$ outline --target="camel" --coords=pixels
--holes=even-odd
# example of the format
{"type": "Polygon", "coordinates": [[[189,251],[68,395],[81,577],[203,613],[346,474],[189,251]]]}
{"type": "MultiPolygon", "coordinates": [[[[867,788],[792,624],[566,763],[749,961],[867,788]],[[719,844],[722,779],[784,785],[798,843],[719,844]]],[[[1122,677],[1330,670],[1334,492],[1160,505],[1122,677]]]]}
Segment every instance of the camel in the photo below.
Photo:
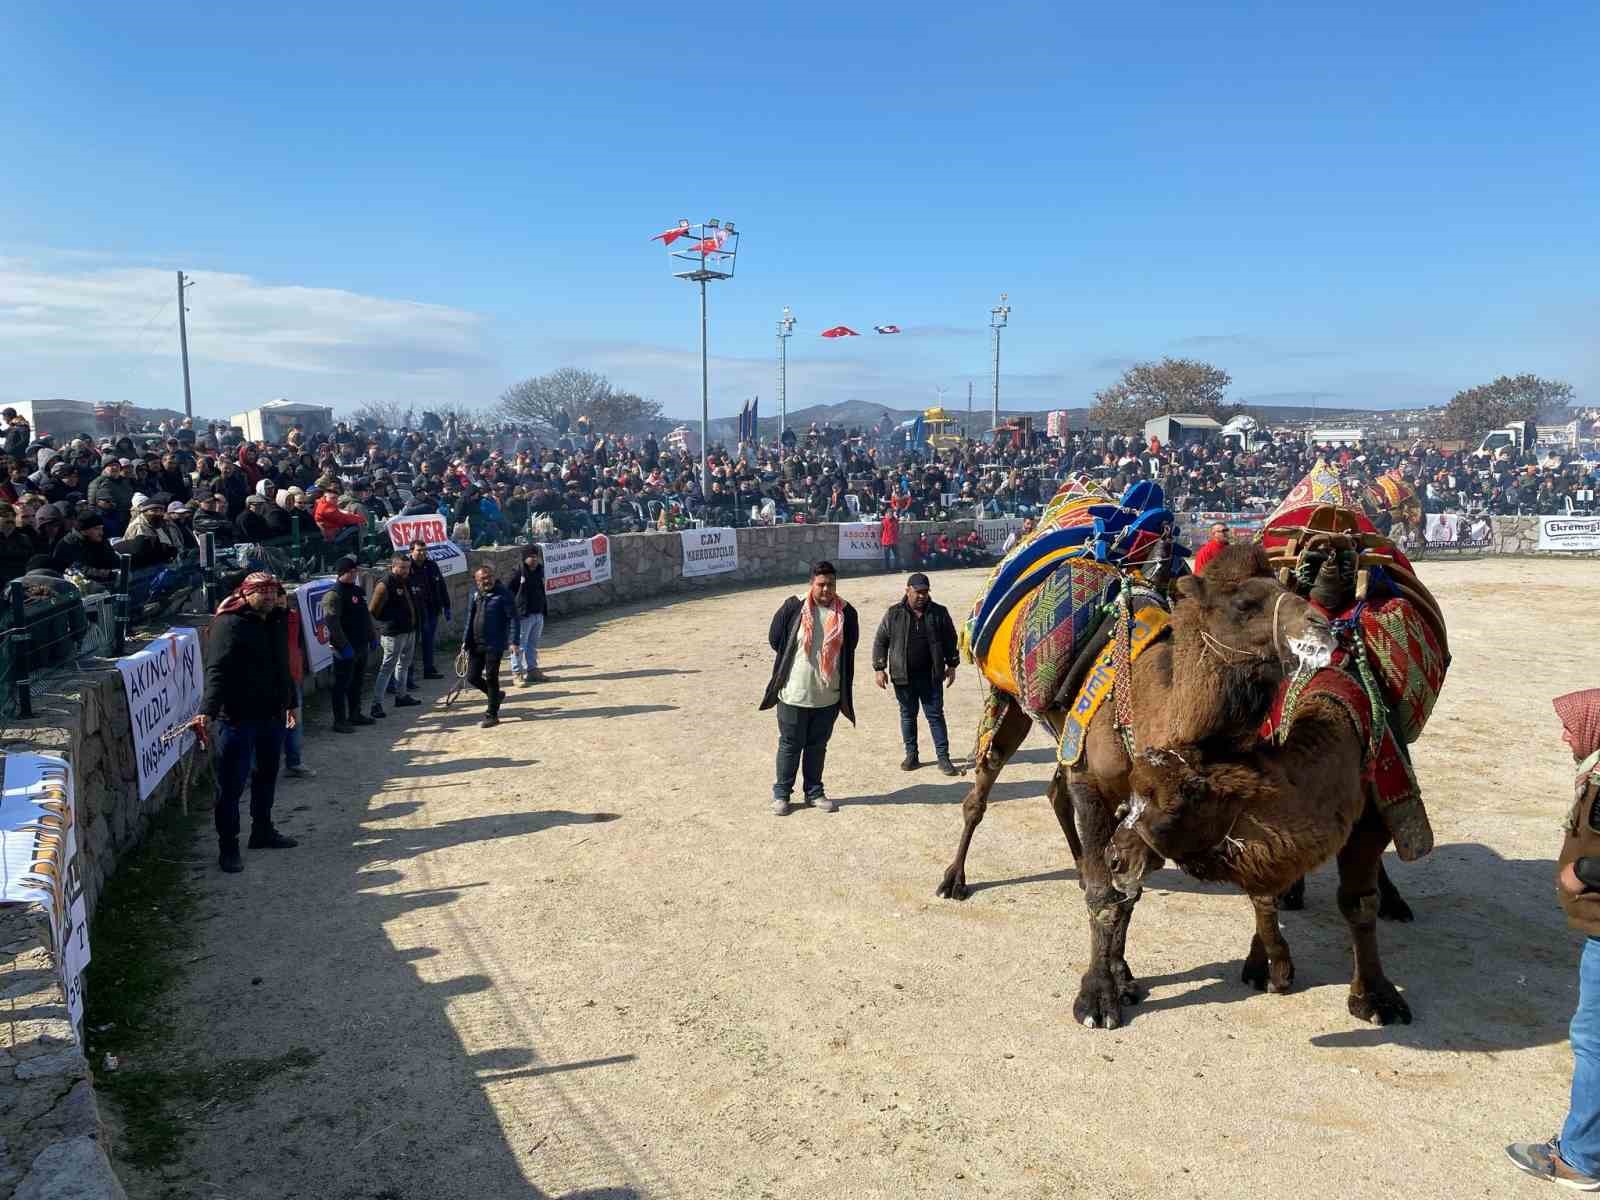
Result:
{"type": "Polygon", "coordinates": [[[1178,743],[1141,752],[1129,773],[1130,807],[1105,852],[1113,884],[1123,895],[1138,895],[1143,877],[1163,859],[1171,859],[1195,878],[1233,882],[1247,893],[1254,908],[1256,927],[1241,975],[1245,983],[1277,994],[1289,991],[1294,979],[1294,964],[1279,925],[1277,896],[1299,876],[1335,855],[1339,870],[1338,904],[1350,927],[1355,968],[1347,1003],[1351,1015],[1380,1025],[1411,1022],[1410,1007],[1382,970],[1376,933],[1380,861],[1391,834],[1362,782],[1364,739],[1344,706],[1323,694],[1309,692],[1301,702],[1283,745],[1240,752],[1178,743]]]}
{"type": "MultiPolygon", "coordinates": [[[[1259,548],[1238,544],[1214,558],[1204,579],[1191,576],[1177,580],[1169,633],[1132,662],[1131,717],[1132,751],[1172,744],[1200,744],[1241,751],[1254,744],[1259,726],[1286,672],[1303,658],[1323,662],[1335,643],[1327,623],[1309,604],[1265,573],[1259,548]]],[[[1125,957],[1127,931],[1138,892],[1124,893],[1113,882],[1105,854],[1129,792],[1130,754],[1116,725],[1114,704],[1106,703],[1093,715],[1078,766],[1058,768],[1047,793],[1078,867],[1090,919],[1090,955],[1073,1008],[1075,1018],[1089,1028],[1115,1029],[1123,1022],[1122,1005],[1137,1003],[1141,995],[1125,957]]],[[[984,817],[990,792],[1004,766],[1024,740],[1034,720],[1015,698],[991,686],[986,722],[994,736],[975,759],[975,779],[963,802],[963,827],[956,854],[936,890],[939,896],[963,901],[969,895],[964,868],[973,833],[984,817]]],[[[1047,711],[1041,718],[1058,738],[1067,715],[1064,707],[1047,711]]],[[[1062,691],[1062,705],[1071,705],[1076,687],[1062,691]]]]}

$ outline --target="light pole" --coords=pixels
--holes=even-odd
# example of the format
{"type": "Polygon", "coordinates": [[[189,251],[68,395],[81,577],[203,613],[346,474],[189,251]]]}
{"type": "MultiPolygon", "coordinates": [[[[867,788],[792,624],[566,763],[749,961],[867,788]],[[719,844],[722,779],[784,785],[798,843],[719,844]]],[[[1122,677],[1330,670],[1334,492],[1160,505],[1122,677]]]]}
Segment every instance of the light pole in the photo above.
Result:
{"type": "Polygon", "coordinates": [[[193,286],[193,281],[186,279],[185,273],[180,270],[177,274],[178,302],[180,334],[180,341],[186,417],[192,418],[192,404],[186,324],[186,300],[185,293],[188,288],[193,286]]]}
{"type": "Polygon", "coordinates": [[[680,220],[672,238],[665,238],[673,264],[675,277],[700,284],[702,370],[701,473],[702,503],[708,503],[710,492],[709,456],[709,395],[706,286],[709,281],[731,279],[734,274],[739,236],[733,224],[713,218],[694,225],[686,219],[680,220]],[[686,243],[685,248],[671,249],[672,243],[680,240],[686,243]]]}
{"type": "Polygon", "coordinates": [[[991,429],[998,428],[999,418],[1000,362],[1000,352],[1001,330],[1006,327],[1010,309],[1007,303],[1007,294],[1002,293],[999,305],[991,309],[991,322],[993,345],[993,380],[991,429]]]}
{"type": "Polygon", "coordinates": [[[786,346],[787,340],[792,334],[796,322],[789,307],[784,306],[783,315],[777,326],[777,334],[780,358],[780,366],[778,388],[778,396],[780,408],[780,455],[783,435],[786,430],[786,346]]]}

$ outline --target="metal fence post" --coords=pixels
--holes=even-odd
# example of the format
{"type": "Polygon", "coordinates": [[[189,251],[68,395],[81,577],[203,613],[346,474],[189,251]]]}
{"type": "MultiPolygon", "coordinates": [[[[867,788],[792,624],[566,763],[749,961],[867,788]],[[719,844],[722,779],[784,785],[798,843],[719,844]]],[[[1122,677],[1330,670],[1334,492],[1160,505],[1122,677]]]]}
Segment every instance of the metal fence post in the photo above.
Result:
{"type": "Polygon", "coordinates": [[[19,579],[10,583],[8,590],[12,624],[11,634],[14,650],[14,687],[19,714],[23,718],[32,718],[30,675],[32,652],[32,636],[27,624],[25,612],[25,591],[19,579]]]}
{"type": "Polygon", "coordinates": [[[117,591],[114,602],[114,622],[113,655],[119,657],[125,652],[127,626],[129,621],[131,578],[132,568],[131,557],[125,554],[118,554],[119,564],[117,591]]]}

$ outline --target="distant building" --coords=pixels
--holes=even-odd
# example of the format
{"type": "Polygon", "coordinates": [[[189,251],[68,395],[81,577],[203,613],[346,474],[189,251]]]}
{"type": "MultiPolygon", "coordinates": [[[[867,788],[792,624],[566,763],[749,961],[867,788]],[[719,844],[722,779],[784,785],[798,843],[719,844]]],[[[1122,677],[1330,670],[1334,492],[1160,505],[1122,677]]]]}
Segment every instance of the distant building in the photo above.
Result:
{"type": "Polygon", "coordinates": [[[1201,444],[1214,441],[1220,436],[1223,426],[1212,418],[1196,414],[1168,414],[1146,421],[1144,428],[1144,437],[1147,444],[1152,437],[1158,440],[1162,446],[1179,446],[1191,444],[1201,444]]]}

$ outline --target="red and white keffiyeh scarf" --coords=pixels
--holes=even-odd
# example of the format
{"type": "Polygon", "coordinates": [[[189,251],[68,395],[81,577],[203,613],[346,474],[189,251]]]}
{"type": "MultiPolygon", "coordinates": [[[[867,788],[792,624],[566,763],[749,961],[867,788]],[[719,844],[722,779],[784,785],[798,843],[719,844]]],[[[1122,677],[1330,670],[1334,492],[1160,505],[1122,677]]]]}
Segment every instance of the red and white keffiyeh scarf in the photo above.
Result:
{"type": "Polygon", "coordinates": [[[1554,698],[1553,706],[1568,736],[1568,743],[1578,761],[1576,787],[1581,795],[1591,775],[1600,763],[1600,689],[1588,689],[1554,698]]]}
{"type": "MultiPolygon", "coordinates": [[[[831,605],[825,608],[824,628],[819,663],[819,674],[824,684],[832,684],[842,650],[844,603],[836,597],[831,605]]],[[[818,606],[809,597],[803,602],[801,624],[801,647],[808,658],[812,650],[815,634],[815,610],[818,606]]]]}

